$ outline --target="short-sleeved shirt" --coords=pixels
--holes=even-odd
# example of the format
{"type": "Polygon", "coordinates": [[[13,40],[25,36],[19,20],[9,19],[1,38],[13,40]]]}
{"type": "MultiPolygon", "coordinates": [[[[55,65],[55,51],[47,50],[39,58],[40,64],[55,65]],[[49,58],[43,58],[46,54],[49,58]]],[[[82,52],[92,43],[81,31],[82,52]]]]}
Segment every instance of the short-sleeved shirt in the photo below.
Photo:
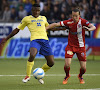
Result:
{"type": "Polygon", "coordinates": [[[31,15],[29,16],[27,16],[23,18],[21,22],[18,26],[17,28],[22,30],[27,26],[31,34],[31,38],[30,39],[31,41],[37,39],[43,39],[48,40],[46,29],[45,27],[49,25],[49,22],[48,24],[47,20],[45,16],[39,16],[36,18],[31,15]]]}
{"type": "Polygon", "coordinates": [[[88,26],[90,24],[87,20],[80,18],[79,17],[79,21],[76,23],[74,23],[73,19],[65,20],[66,21],[61,21],[60,24],[62,26],[67,26],[69,29],[68,44],[68,45],[76,47],[85,47],[85,29],[84,31],[83,26],[88,26]]]}

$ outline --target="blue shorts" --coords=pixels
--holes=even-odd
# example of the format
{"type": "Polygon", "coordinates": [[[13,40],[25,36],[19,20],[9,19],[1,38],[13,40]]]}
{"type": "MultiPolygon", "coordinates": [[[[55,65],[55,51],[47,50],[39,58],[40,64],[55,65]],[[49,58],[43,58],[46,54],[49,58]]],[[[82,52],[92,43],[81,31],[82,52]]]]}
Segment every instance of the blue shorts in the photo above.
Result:
{"type": "Polygon", "coordinates": [[[39,53],[45,56],[53,55],[53,53],[49,44],[49,41],[47,40],[41,39],[37,39],[30,42],[30,48],[34,47],[35,48],[36,48],[39,53]]]}

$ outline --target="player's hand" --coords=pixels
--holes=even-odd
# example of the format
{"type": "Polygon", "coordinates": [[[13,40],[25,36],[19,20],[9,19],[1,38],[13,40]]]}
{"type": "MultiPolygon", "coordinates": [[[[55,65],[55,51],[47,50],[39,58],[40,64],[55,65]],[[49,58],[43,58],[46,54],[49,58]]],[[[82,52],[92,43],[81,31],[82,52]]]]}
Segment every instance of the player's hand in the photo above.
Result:
{"type": "Polygon", "coordinates": [[[4,45],[7,41],[7,39],[3,39],[3,40],[0,44],[0,46],[4,46],[4,45]]]}
{"type": "Polygon", "coordinates": [[[83,29],[87,30],[85,31],[90,31],[88,27],[84,26],[83,25],[83,29]]]}

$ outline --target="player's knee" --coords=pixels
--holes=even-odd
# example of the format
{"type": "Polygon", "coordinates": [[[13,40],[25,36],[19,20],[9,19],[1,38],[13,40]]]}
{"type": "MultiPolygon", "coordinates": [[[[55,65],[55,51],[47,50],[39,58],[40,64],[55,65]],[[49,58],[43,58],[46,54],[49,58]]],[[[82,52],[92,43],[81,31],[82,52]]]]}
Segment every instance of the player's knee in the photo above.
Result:
{"type": "Polygon", "coordinates": [[[81,65],[81,69],[85,70],[86,69],[86,65],[81,65]]]}
{"type": "Polygon", "coordinates": [[[82,70],[86,70],[86,67],[81,67],[82,70]]]}
{"type": "Polygon", "coordinates": [[[36,55],[30,54],[29,60],[28,61],[32,62],[34,60],[35,56],[36,55]]]}
{"type": "Polygon", "coordinates": [[[51,62],[46,64],[50,67],[52,67],[54,65],[54,61],[51,62]]]}
{"type": "Polygon", "coordinates": [[[65,66],[67,68],[71,67],[70,66],[70,63],[66,63],[65,66]]]}

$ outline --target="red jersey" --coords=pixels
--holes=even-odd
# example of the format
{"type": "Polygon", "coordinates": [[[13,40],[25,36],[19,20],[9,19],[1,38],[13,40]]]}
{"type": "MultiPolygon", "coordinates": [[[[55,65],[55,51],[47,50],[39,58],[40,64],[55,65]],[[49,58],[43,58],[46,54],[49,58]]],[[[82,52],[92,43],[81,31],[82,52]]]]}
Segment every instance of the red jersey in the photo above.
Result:
{"type": "Polygon", "coordinates": [[[74,23],[73,19],[62,21],[60,23],[61,26],[67,26],[69,29],[68,44],[68,45],[76,47],[85,47],[85,30],[81,27],[86,26],[88,26],[90,24],[87,20],[80,18],[79,17],[79,21],[76,23],[74,23]]]}

